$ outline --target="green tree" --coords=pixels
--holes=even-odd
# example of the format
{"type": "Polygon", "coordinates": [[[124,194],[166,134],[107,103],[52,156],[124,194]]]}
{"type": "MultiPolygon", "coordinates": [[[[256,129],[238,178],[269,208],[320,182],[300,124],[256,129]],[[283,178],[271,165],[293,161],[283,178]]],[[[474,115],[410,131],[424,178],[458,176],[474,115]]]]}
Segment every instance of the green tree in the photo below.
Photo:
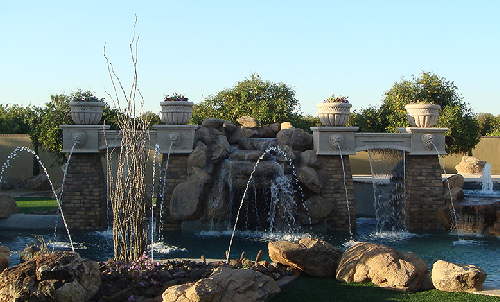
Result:
{"type": "Polygon", "coordinates": [[[31,114],[31,108],[29,107],[25,108],[17,105],[10,106],[0,104],[0,133],[5,134],[29,134],[31,127],[29,123],[29,117],[31,114]]]}
{"type": "Polygon", "coordinates": [[[349,118],[347,126],[355,126],[360,128],[359,131],[364,132],[386,132],[388,125],[387,114],[382,114],[381,109],[373,106],[369,107],[360,111],[360,112],[356,111],[352,112],[349,118]]]}
{"type": "Polygon", "coordinates": [[[279,122],[289,121],[292,122],[300,120],[300,110],[298,101],[295,97],[295,91],[284,83],[276,83],[262,80],[258,74],[253,74],[248,78],[239,82],[232,88],[223,90],[214,95],[210,96],[202,102],[193,106],[193,115],[190,123],[201,124],[204,119],[209,118],[218,118],[236,122],[239,117],[244,116],[251,116],[258,119],[263,125],[279,122]]]}
{"type": "Polygon", "coordinates": [[[447,138],[447,152],[452,153],[470,153],[471,151],[479,141],[479,128],[473,112],[463,100],[462,96],[458,93],[458,89],[453,82],[430,72],[422,72],[418,77],[412,76],[412,80],[407,80],[403,78],[400,82],[396,82],[385,94],[382,105],[378,111],[387,122],[387,132],[396,132],[398,127],[408,127],[409,125],[406,116],[405,105],[414,102],[421,102],[437,104],[441,106],[441,113],[436,126],[440,127],[449,128],[449,130],[446,134],[447,138]]]}
{"type": "Polygon", "coordinates": [[[481,136],[485,136],[489,135],[497,130],[500,130],[500,115],[496,117],[493,114],[489,113],[479,113],[477,116],[478,126],[479,124],[480,134],[481,136]]]}

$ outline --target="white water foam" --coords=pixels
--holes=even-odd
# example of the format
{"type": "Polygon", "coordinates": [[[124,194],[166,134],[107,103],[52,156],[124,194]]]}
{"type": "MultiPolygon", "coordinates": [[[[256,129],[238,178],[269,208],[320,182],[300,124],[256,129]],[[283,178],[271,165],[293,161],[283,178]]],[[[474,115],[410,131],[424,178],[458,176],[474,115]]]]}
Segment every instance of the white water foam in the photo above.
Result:
{"type": "Polygon", "coordinates": [[[183,248],[175,246],[169,245],[163,242],[155,242],[149,245],[148,244],[149,249],[158,253],[163,254],[168,254],[176,252],[185,252],[188,250],[185,248],[183,248]]]}

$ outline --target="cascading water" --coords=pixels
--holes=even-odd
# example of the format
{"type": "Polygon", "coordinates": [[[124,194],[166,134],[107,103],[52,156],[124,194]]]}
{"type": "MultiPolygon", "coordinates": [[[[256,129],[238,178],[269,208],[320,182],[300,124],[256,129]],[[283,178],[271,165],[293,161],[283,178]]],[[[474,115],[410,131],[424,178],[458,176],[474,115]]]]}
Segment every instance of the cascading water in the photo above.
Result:
{"type": "MultiPolygon", "coordinates": [[[[248,199],[248,194],[250,187],[254,182],[255,174],[259,165],[264,159],[267,154],[271,155],[271,151],[285,158],[291,166],[293,171],[292,175],[286,175],[282,166],[271,182],[270,189],[271,200],[267,220],[269,224],[267,231],[272,233],[277,226],[280,230],[287,229],[294,232],[296,227],[294,213],[296,212],[297,204],[295,201],[296,189],[294,189],[294,185],[300,188],[297,182],[293,182],[294,178],[296,181],[295,168],[291,161],[279,147],[269,147],[263,152],[254,165],[247,182],[237,210],[231,235],[228,249],[226,255],[229,262],[231,248],[241,212],[246,199],[248,199]],[[275,218],[279,217],[279,221],[275,218]]],[[[299,190],[301,197],[303,199],[302,191],[299,190]]],[[[303,200],[300,201],[303,205],[303,200]]],[[[249,206],[247,201],[247,206],[249,206]]]]}
{"type": "Polygon", "coordinates": [[[386,149],[378,149],[376,150],[368,150],[370,165],[372,173],[372,179],[374,195],[374,203],[376,215],[376,232],[406,232],[406,212],[405,208],[406,204],[405,185],[405,153],[402,151],[386,149]]]}
{"type": "MultiPolygon", "coordinates": [[[[8,156],[6,161],[3,165],[0,174],[0,185],[2,181],[3,174],[8,167],[10,167],[10,161],[16,158],[19,152],[25,151],[31,153],[35,158],[41,167],[43,171],[46,176],[52,191],[53,195],[57,202],[58,206],[58,210],[60,211],[61,215],[68,237],[72,251],[75,251],[74,246],[64,214],[61,205],[61,199],[63,191],[65,178],[66,178],[67,168],[69,164],[69,161],[73,152],[75,145],[73,145],[69,154],[67,163],[63,169],[64,172],[63,181],[60,194],[57,194],[54,186],[49,175],[47,170],[45,166],[37,154],[31,149],[27,147],[16,147],[12,153],[8,156]]],[[[55,227],[57,228],[57,223],[55,227]]]]}

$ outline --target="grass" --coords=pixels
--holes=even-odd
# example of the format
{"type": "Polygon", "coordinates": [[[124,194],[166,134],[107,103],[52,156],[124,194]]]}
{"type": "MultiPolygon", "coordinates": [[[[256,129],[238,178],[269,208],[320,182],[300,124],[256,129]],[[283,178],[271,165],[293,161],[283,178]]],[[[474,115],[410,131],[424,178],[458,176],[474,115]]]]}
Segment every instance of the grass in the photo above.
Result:
{"type": "Polygon", "coordinates": [[[19,209],[18,213],[33,213],[57,209],[58,207],[57,201],[53,198],[49,197],[18,197],[14,199],[19,209]]]}
{"type": "Polygon", "coordinates": [[[291,283],[283,287],[281,293],[274,297],[270,302],[286,302],[303,301],[326,302],[340,301],[345,302],[366,302],[364,301],[389,302],[401,301],[408,302],[476,302],[499,301],[499,297],[495,297],[466,293],[451,293],[435,290],[431,290],[414,293],[408,293],[384,289],[377,287],[372,284],[342,283],[333,279],[305,277],[301,276],[291,283]]]}

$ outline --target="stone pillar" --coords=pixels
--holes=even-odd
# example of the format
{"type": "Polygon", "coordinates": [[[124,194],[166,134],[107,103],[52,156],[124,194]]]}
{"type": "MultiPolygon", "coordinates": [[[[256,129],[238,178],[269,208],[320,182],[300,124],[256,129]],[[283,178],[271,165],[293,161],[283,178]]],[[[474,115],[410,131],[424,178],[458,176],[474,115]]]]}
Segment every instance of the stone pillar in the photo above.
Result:
{"type": "MultiPolygon", "coordinates": [[[[177,222],[170,217],[169,207],[173,191],[177,185],[186,180],[188,176],[187,169],[187,159],[190,154],[170,154],[164,185],[160,182],[160,186],[164,187],[163,196],[163,213],[162,230],[175,230],[180,229],[180,223],[177,222]]],[[[168,155],[163,153],[162,158],[162,162],[160,174],[163,177],[167,161],[168,155]]],[[[160,201],[159,195],[157,199],[158,200],[157,205],[160,201]]]]}
{"type": "Polygon", "coordinates": [[[439,208],[445,205],[443,185],[442,182],[442,169],[437,155],[406,155],[406,217],[408,230],[434,229],[438,228],[438,223],[436,213],[439,208]]]}
{"type": "MultiPolygon", "coordinates": [[[[349,230],[349,216],[347,210],[347,203],[344,185],[344,175],[342,166],[341,157],[337,155],[325,155],[327,156],[318,155],[318,159],[322,168],[318,171],[322,184],[321,196],[326,199],[334,203],[334,209],[327,219],[328,230],[349,230]]],[[[351,224],[352,231],[354,231],[356,227],[356,204],[354,194],[354,188],[351,169],[350,165],[349,156],[343,156],[345,170],[347,193],[349,201],[351,224]]]]}
{"type": "Polygon", "coordinates": [[[106,180],[101,159],[101,154],[97,153],[73,153],[68,168],[61,202],[64,215],[70,231],[78,229],[85,230],[92,230],[105,229],[107,225],[106,215],[107,211],[107,199],[106,180]]]}

